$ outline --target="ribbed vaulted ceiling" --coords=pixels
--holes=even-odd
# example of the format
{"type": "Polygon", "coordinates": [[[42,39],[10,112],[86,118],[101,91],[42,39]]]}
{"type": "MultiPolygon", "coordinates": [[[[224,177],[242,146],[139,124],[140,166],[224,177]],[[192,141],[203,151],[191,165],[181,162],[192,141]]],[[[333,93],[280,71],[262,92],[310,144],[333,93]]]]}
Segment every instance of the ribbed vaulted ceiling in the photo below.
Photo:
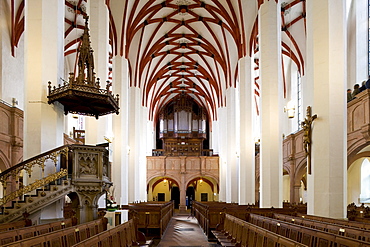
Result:
{"type": "MultiPolygon", "coordinates": [[[[193,97],[196,102],[207,109],[210,119],[217,119],[216,108],[225,105],[225,89],[236,86],[238,79],[238,60],[242,57],[250,55],[255,60],[255,95],[259,97],[258,54],[258,9],[265,0],[110,0],[106,0],[106,5],[109,11],[110,25],[109,45],[111,45],[110,58],[116,55],[123,56],[129,60],[131,86],[140,87],[142,94],[142,104],[150,109],[150,118],[154,119],[158,111],[176,96],[183,92],[193,97]],[[111,10],[118,7],[121,11],[111,10]]],[[[305,19],[306,13],[305,0],[287,0],[281,2],[283,71],[287,64],[293,62],[301,73],[304,73],[305,35],[306,29],[305,19]]],[[[73,68],[75,63],[77,50],[84,27],[84,20],[81,15],[88,14],[89,1],[85,0],[65,0],[65,55],[68,68],[73,68]]],[[[24,0],[12,1],[12,49],[16,47],[24,30],[24,0]]],[[[284,86],[287,83],[284,75],[284,86]]]]}

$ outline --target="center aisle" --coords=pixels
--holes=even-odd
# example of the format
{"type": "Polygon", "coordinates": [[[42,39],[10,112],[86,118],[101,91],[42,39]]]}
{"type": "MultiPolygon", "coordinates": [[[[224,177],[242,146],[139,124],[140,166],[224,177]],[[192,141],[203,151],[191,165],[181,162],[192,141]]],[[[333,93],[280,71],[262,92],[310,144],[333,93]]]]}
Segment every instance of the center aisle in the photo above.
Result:
{"type": "Polygon", "coordinates": [[[198,224],[197,219],[189,215],[175,214],[172,218],[161,240],[157,246],[160,247],[204,247],[215,246],[209,243],[206,236],[198,224]]]}

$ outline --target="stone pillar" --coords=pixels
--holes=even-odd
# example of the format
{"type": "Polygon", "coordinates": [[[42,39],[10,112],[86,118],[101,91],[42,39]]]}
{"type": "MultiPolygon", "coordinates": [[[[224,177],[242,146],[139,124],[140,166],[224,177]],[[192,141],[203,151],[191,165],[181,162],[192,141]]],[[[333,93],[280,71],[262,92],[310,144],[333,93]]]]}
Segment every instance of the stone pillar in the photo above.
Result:
{"type": "Polygon", "coordinates": [[[347,187],[347,135],[346,131],[347,127],[346,80],[347,76],[346,53],[346,29],[345,0],[313,0],[307,2],[307,66],[311,68],[311,72],[307,76],[308,83],[313,85],[314,101],[312,107],[312,114],[317,114],[317,119],[313,122],[312,139],[312,152],[311,156],[312,174],[308,176],[307,182],[308,186],[308,214],[312,214],[325,217],[342,218],[346,217],[347,187]]]}
{"type": "Polygon", "coordinates": [[[362,81],[367,80],[369,71],[368,64],[368,31],[367,33],[368,25],[368,15],[367,11],[368,7],[368,1],[356,0],[351,2],[351,4],[348,15],[348,36],[348,49],[347,56],[348,54],[347,65],[348,77],[347,88],[353,89],[354,84],[358,84],[361,86],[362,81]]]}
{"type": "Polygon", "coordinates": [[[180,177],[180,189],[179,187],[180,193],[180,199],[179,208],[179,212],[182,213],[186,212],[187,208],[186,203],[186,190],[187,190],[185,182],[185,174],[181,174],[180,177]]]}
{"type": "Polygon", "coordinates": [[[115,56],[113,59],[113,92],[119,95],[120,101],[119,99],[120,115],[113,115],[113,125],[114,139],[112,143],[113,154],[112,171],[112,178],[115,188],[116,196],[119,195],[116,199],[117,205],[127,205],[129,201],[128,193],[129,189],[128,185],[129,171],[129,161],[128,159],[130,151],[128,140],[128,94],[129,76],[128,61],[124,58],[120,56],[115,56]]]}
{"type": "MultiPolygon", "coordinates": [[[[104,1],[97,0],[89,1],[90,13],[89,23],[91,46],[94,52],[94,64],[96,77],[100,79],[100,87],[104,89],[106,88],[106,82],[108,79],[109,42],[108,38],[109,36],[109,16],[108,9],[104,1]]],[[[112,133],[108,133],[108,130],[112,128],[107,125],[112,122],[110,121],[111,115],[101,116],[98,120],[93,117],[85,117],[85,144],[92,145],[99,143],[107,142],[103,137],[111,138],[112,133]]]]}
{"type": "Polygon", "coordinates": [[[231,87],[226,90],[226,97],[227,119],[227,156],[226,183],[226,202],[238,202],[239,188],[238,157],[240,150],[239,143],[237,142],[237,138],[239,131],[240,126],[238,122],[239,120],[239,114],[237,113],[238,95],[237,88],[231,87]]]}
{"type": "MultiPolygon", "coordinates": [[[[294,196],[292,199],[293,201],[291,202],[295,203],[299,203],[301,202],[300,199],[300,194],[301,186],[300,181],[297,181],[296,182],[293,186],[293,191],[292,189],[294,196]],[[299,182],[299,184],[297,183],[299,182]]],[[[303,194],[302,196],[302,201],[303,199],[303,194]]]]}
{"type": "Polygon", "coordinates": [[[187,207],[186,206],[186,190],[187,190],[186,186],[186,182],[185,178],[186,174],[186,156],[180,156],[180,172],[181,182],[180,187],[182,187],[178,189],[180,189],[180,201],[179,208],[180,212],[182,212],[186,211],[187,207]]]}
{"type": "Polygon", "coordinates": [[[297,202],[296,199],[296,191],[293,189],[295,188],[296,172],[294,158],[290,158],[292,159],[289,159],[290,167],[289,176],[290,180],[289,189],[290,193],[290,197],[289,199],[290,203],[295,203],[299,202],[299,198],[297,202]]]}
{"type": "Polygon", "coordinates": [[[214,136],[217,136],[218,144],[218,151],[220,159],[219,173],[220,175],[220,185],[219,200],[225,202],[227,201],[226,195],[227,195],[227,179],[226,173],[228,168],[227,165],[227,130],[227,112],[225,107],[222,107],[218,109],[218,117],[219,121],[217,121],[217,131],[213,131],[214,136]]]}
{"type": "Polygon", "coordinates": [[[144,121],[142,112],[144,111],[144,107],[141,106],[142,98],[142,93],[140,88],[134,87],[129,87],[129,106],[128,125],[129,145],[130,149],[129,164],[129,201],[143,201],[147,199],[147,195],[142,193],[146,190],[146,160],[140,158],[145,156],[146,126],[146,118],[144,121]]]}
{"type": "Polygon", "coordinates": [[[238,202],[240,205],[251,204],[255,204],[255,146],[253,132],[254,134],[254,126],[253,121],[255,117],[255,106],[253,100],[254,91],[253,88],[254,83],[252,82],[251,75],[251,57],[245,57],[239,60],[239,92],[240,104],[239,111],[240,120],[239,124],[240,128],[240,135],[238,135],[238,142],[240,143],[239,164],[239,197],[238,202]]]}
{"type": "Polygon", "coordinates": [[[25,4],[25,84],[24,135],[24,154],[23,158],[27,159],[46,151],[57,147],[63,145],[63,126],[64,122],[63,111],[63,107],[58,102],[51,105],[47,104],[48,81],[50,81],[55,85],[59,83],[64,74],[64,19],[65,5],[63,1],[53,0],[35,0],[31,1],[27,0],[25,4]]]}
{"type": "Polygon", "coordinates": [[[260,6],[259,15],[259,20],[260,66],[261,90],[261,122],[260,171],[260,207],[282,207],[282,125],[283,106],[282,101],[283,97],[281,55],[281,16],[280,1],[266,1],[260,6]]]}

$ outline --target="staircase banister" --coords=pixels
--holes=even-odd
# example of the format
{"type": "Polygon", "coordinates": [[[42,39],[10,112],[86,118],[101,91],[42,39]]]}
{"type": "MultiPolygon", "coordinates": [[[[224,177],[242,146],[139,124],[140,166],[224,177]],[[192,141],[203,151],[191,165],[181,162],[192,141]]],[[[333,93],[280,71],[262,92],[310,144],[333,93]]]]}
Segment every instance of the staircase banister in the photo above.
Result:
{"type": "Polygon", "coordinates": [[[3,178],[4,177],[8,174],[9,174],[18,169],[22,170],[24,166],[29,163],[43,157],[58,151],[63,149],[66,148],[71,149],[69,148],[73,145],[64,145],[62,146],[61,146],[45,152],[41,154],[37,155],[19,163],[19,164],[16,165],[11,167],[0,173],[0,181],[4,181],[3,178]],[[20,169],[21,167],[22,169],[20,169]]]}

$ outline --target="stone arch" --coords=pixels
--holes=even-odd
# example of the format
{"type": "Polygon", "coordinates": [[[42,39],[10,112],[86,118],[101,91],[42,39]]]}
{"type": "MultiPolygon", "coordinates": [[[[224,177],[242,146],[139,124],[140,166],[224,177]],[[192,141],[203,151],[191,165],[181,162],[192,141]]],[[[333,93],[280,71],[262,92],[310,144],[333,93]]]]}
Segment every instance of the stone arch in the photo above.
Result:
{"type": "Polygon", "coordinates": [[[148,180],[147,185],[147,200],[150,201],[157,201],[158,199],[157,195],[158,196],[155,192],[165,193],[166,195],[165,194],[166,201],[168,201],[170,197],[170,193],[173,187],[176,186],[180,188],[178,189],[182,189],[181,184],[176,177],[169,175],[170,176],[165,175],[167,176],[155,176],[148,180]],[[165,189],[159,187],[161,184],[164,185],[165,189]]]}
{"type": "Polygon", "coordinates": [[[186,181],[186,185],[185,188],[187,192],[190,187],[193,187],[194,191],[194,197],[193,199],[197,201],[218,201],[219,189],[219,185],[217,179],[211,176],[203,176],[195,175],[190,178],[186,181]]]}
{"type": "Polygon", "coordinates": [[[79,211],[80,203],[80,199],[79,195],[75,192],[72,192],[66,195],[70,200],[67,202],[66,200],[64,203],[64,218],[71,218],[75,217],[78,223],[79,223],[80,215],[80,209],[79,211]]]}
{"type": "MultiPolygon", "coordinates": [[[[296,166],[295,176],[294,177],[296,183],[298,178],[299,182],[307,172],[307,161],[306,159],[302,159],[300,163],[296,166]]],[[[305,179],[304,182],[305,188],[307,188],[307,184],[305,179]]]]}
{"type": "Polygon", "coordinates": [[[210,185],[212,187],[216,186],[216,193],[219,193],[219,184],[216,178],[215,178],[211,176],[203,176],[195,175],[188,179],[185,184],[186,184],[185,188],[189,187],[191,183],[198,182],[196,181],[202,180],[206,183],[210,185]]]}
{"type": "Polygon", "coordinates": [[[348,156],[347,163],[347,171],[353,163],[357,160],[364,157],[370,157],[370,151],[360,152],[362,149],[358,150],[360,151],[357,151],[361,153],[351,154],[351,158],[350,156],[348,156]]]}
{"type": "Polygon", "coordinates": [[[351,164],[357,159],[358,159],[358,155],[360,155],[363,153],[360,153],[361,151],[369,146],[370,146],[370,140],[363,138],[361,138],[347,147],[347,170],[351,164]]]}

